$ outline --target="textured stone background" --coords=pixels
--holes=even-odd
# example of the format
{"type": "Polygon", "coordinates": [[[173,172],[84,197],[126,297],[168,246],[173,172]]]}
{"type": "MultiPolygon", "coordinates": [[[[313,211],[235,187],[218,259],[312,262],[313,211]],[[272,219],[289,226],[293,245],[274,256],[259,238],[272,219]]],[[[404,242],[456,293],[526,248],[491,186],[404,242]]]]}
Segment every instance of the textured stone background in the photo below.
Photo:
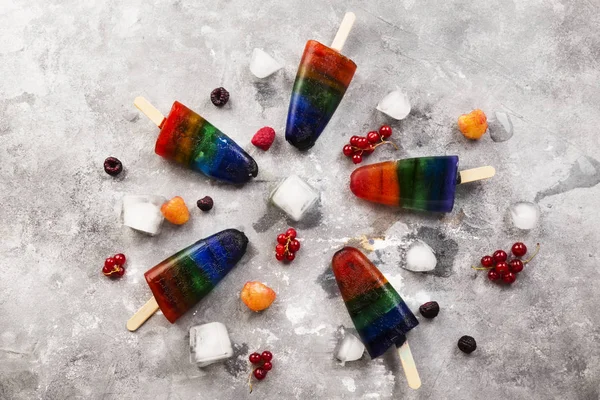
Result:
{"type": "Polygon", "coordinates": [[[599,0],[472,1],[270,1],[90,1],[5,0],[0,3],[0,268],[0,399],[129,399],[248,398],[246,355],[266,347],[275,353],[275,368],[251,396],[278,399],[346,398],[471,399],[597,399],[600,391],[600,313],[598,309],[599,198],[600,8],[599,0]],[[455,210],[446,216],[404,212],[357,201],[346,186],[353,167],[340,153],[351,134],[362,134],[388,120],[373,108],[382,96],[400,87],[412,98],[413,111],[405,121],[391,123],[401,150],[379,149],[369,161],[424,155],[459,154],[462,168],[493,164],[498,174],[492,181],[458,188],[455,210]],[[420,391],[410,391],[393,352],[373,362],[365,360],[341,366],[331,356],[343,327],[352,326],[328,266],[335,249],[361,236],[387,238],[371,256],[413,309],[428,299],[438,300],[443,310],[437,319],[423,322],[408,336],[424,384],[420,391]],[[269,124],[279,132],[276,144],[268,153],[250,149],[261,169],[258,179],[242,188],[228,187],[166,162],[152,152],[157,130],[131,103],[142,94],[166,114],[175,99],[189,105],[245,147],[256,129],[269,124]],[[142,273],[177,250],[209,234],[232,226],[245,230],[252,247],[236,270],[200,305],[173,325],[157,314],[135,334],[125,330],[125,322],[151,295],[142,273]],[[359,66],[349,91],[322,138],[308,154],[299,154],[282,139],[291,87],[305,41],[312,38],[329,44],[346,9],[356,11],[358,21],[344,50],[359,66]],[[150,239],[120,225],[120,199],[126,193],[180,195],[191,205],[207,193],[215,198],[216,208],[206,215],[194,208],[191,222],[179,228],[167,226],[159,236],[150,239]],[[321,205],[308,220],[296,224],[304,247],[290,266],[277,264],[272,253],[276,234],[289,227],[285,218],[265,202],[276,181],[294,171],[322,191],[321,205]],[[468,267],[481,256],[520,239],[532,246],[541,241],[543,251],[511,288],[496,286],[468,267]],[[188,328],[209,321],[224,321],[236,346],[235,358],[201,370],[188,362],[188,328]],[[467,142],[454,128],[457,116],[474,108],[510,113],[516,133],[508,142],[494,143],[487,134],[480,142],[467,142]],[[440,267],[432,274],[415,274],[400,268],[406,246],[418,236],[438,253],[440,267]],[[277,302],[263,314],[251,314],[237,298],[246,280],[262,280],[278,292],[277,302]],[[507,211],[511,202],[536,201],[542,212],[541,224],[529,233],[512,230],[507,211]],[[286,66],[267,80],[255,80],[247,67],[253,47],[263,48],[286,66]],[[103,259],[121,250],[129,257],[127,274],[121,281],[111,281],[100,274],[103,259]],[[102,160],[111,154],[123,160],[127,174],[115,180],[102,171],[102,160]],[[231,102],[217,110],[208,100],[211,89],[223,85],[231,91],[231,102]],[[476,337],[480,348],[469,357],[459,352],[454,344],[463,333],[476,337]]]}

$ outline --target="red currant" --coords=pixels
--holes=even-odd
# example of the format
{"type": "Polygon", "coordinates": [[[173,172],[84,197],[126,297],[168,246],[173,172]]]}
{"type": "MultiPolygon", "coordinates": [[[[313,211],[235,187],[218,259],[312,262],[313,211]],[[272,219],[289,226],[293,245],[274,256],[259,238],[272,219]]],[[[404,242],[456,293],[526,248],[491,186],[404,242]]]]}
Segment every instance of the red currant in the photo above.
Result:
{"type": "Polygon", "coordinates": [[[350,157],[353,153],[353,149],[351,145],[345,145],[343,148],[343,154],[346,156],[350,157]]]}
{"type": "Polygon", "coordinates": [[[357,147],[357,142],[360,137],[358,136],[352,136],[350,139],[350,145],[353,146],[357,147]]]}
{"type": "Polygon", "coordinates": [[[297,252],[300,248],[300,242],[297,240],[295,239],[291,241],[289,245],[289,250],[293,252],[297,252]]]}
{"type": "Polygon", "coordinates": [[[292,228],[290,228],[286,231],[285,235],[291,239],[295,239],[297,234],[296,230],[292,228]]]}
{"type": "Polygon", "coordinates": [[[105,265],[102,270],[103,274],[106,276],[110,276],[113,272],[113,267],[109,267],[105,265]]]}
{"type": "Polygon", "coordinates": [[[261,362],[261,356],[259,353],[255,352],[249,355],[249,361],[253,364],[257,364],[261,362]]]}
{"type": "Polygon", "coordinates": [[[493,258],[497,263],[506,261],[508,256],[506,252],[502,250],[498,250],[494,252],[493,257],[493,258]]]}
{"type": "Polygon", "coordinates": [[[284,254],[276,253],[276,255],[275,256],[278,261],[282,261],[284,258],[285,257],[284,254]]]}
{"type": "Polygon", "coordinates": [[[272,369],[272,363],[270,362],[265,362],[262,367],[264,370],[269,371],[272,369]]]}
{"type": "Polygon", "coordinates": [[[116,265],[120,265],[121,266],[125,264],[126,262],[126,258],[124,254],[120,253],[115,255],[114,254],[113,258],[115,261],[116,265]]]}
{"type": "Polygon", "coordinates": [[[516,274],[512,272],[507,272],[502,278],[503,282],[507,284],[512,284],[516,279],[516,274]]]}
{"type": "Polygon", "coordinates": [[[293,261],[295,258],[295,253],[290,251],[288,251],[286,255],[287,256],[285,256],[288,261],[293,261]]]}
{"type": "Polygon", "coordinates": [[[287,242],[287,238],[285,234],[279,234],[277,237],[277,242],[280,244],[285,245],[287,242]]]}
{"type": "Polygon", "coordinates": [[[369,148],[369,142],[366,137],[359,137],[359,138],[357,141],[357,147],[361,149],[366,149],[368,146],[369,148]]]}
{"type": "Polygon", "coordinates": [[[487,255],[481,258],[481,265],[485,267],[492,267],[494,264],[494,260],[491,256],[487,255]]]}
{"type": "Polygon", "coordinates": [[[360,154],[355,154],[352,156],[352,160],[354,164],[358,164],[362,162],[362,155],[360,154]]]}
{"type": "Polygon", "coordinates": [[[125,270],[122,266],[118,266],[116,270],[115,269],[115,274],[120,277],[121,277],[125,274],[125,270]]]}
{"type": "Polygon", "coordinates": [[[375,149],[372,145],[363,150],[363,152],[365,155],[369,155],[373,153],[375,149]]]}
{"type": "Polygon", "coordinates": [[[514,243],[511,249],[512,253],[517,257],[521,257],[525,255],[527,252],[527,248],[525,244],[521,242],[516,242],[518,243],[514,243]]]}
{"type": "Polygon", "coordinates": [[[501,276],[509,272],[509,268],[507,263],[505,262],[498,262],[495,267],[495,269],[501,276]]]}
{"type": "Polygon", "coordinates": [[[258,367],[260,368],[255,369],[253,373],[255,378],[258,380],[262,380],[266,377],[267,373],[267,371],[261,367],[258,367]]]}
{"type": "Polygon", "coordinates": [[[110,257],[106,259],[104,263],[104,266],[110,268],[112,271],[112,269],[116,264],[116,262],[114,258],[112,257],[110,257]]]}
{"type": "Polygon", "coordinates": [[[488,273],[488,279],[492,281],[495,281],[499,279],[500,277],[499,273],[493,269],[490,269],[488,273]]]}
{"type": "Polygon", "coordinates": [[[276,254],[284,254],[286,250],[285,251],[285,246],[281,244],[277,244],[275,248],[276,254]]]}
{"type": "Polygon", "coordinates": [[[518,273],[522,271],[524,267],[524,265],[522,261],[518,259],[514,259],[510,261],[509,265],[510,271],[514,273],[518,273]]]}
{"type": "Polygon", "coordinates": [[[367,138],[368,142],[372,143],[376,143],[380,141],[380,137],[379,133],[375,131],[372,131],[367,134],[367,138]]]}
{"type": "Polygon", "coordinates": [[[264,351],[261,355],[262,360],[266,362],[270,362],[272,360],[273,356],[271,352],[269,351],[264,351]]]}
{"type": "Polygon", "coordinates": [[[390,137],[392,134],[392,129],[390,126],[386,125],[382,125],[379,130],[379,134],[384,138],[390,137]]]}

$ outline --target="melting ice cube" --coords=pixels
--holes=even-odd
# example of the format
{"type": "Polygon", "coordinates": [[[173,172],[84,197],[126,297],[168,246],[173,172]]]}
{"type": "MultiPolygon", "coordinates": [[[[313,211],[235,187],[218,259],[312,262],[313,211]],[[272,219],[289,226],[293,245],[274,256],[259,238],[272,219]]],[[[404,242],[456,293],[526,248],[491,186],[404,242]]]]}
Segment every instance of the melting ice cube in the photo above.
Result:
{"type": "Polygon", "coordinates": [[[409,247],[406,254],[406,264],[405,269],[416,272],[424,272],[434,270],[437,264],[437,260],[434,252],[429,245],[420,240],[415,240],[409,247]]]}
{"type": "Polygon", "coordinates": [[[378,104],[376,108],[380,111],[384,113],[397,120],[401,120],[405,118],[409,114],[411,110],[411,106],[407,95],[400,91],[396,90],[391,92],[382,99],[378,104]]]}
{"type": "Polygon", "coordinates": [[[279,63],[263,50],[256,48],[253,51],[250,63],[250,69],[253,74],[257,77],[262,79],[268,77],[283,67],[279,63]]]}
{"type": "Polygon", "coordinates": [[[164,218],[160,210],[161,206],[166,200],[163,196],[143,195],[126,195],[123,199],[123,224],[133,229],[152,235],[156,235],[160,230],[164,218]]]}
{"type": "Polygon", "coordinates": [[[532,229],[536,226],[539,219],[540,212],[538,207],[536,204],[529,202],[518,202],[510,205],[510,212],[514,226],[518,228],[524,230],[528,230],[532,229]]]}
{"type": "Polygon", "coordinates": [[[271,202],[281,209],[291,218],[296,221],[300,221],[306,213],[317,201],[319,197],[319,193],[296,175],[291,175],[277,186],[270,196],[271,202]]]}
{"type": "Polygon", "coordinates": [[[190,363],[196,363],[200,368],[222,360],[229,358],[233,355],[233,351],[230,339],[226,328],[224,324],[216,322],[190,327],[190,363]]]}
{"type": "Polygon", "coordinates": [[[336,358],[344,363],[348,361],[354,361],[360,359],[363,355],[365,348],[364,344],[357,338],[352,334],[347,332],[339,345],[339,346],[335,356],[336,358]]]}

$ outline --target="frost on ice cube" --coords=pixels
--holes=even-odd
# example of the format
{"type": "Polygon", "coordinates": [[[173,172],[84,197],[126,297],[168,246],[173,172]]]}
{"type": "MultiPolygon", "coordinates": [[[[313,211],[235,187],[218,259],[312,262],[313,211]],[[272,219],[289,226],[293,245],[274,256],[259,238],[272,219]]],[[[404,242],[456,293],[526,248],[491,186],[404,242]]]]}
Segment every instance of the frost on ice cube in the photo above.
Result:
{"type": "Polygon", "coordinates": [[[296,221],[300,221],[310,208],[314,206],[319,197],[319,193],[296,175],[291,175],[277,186],[270,196],[271,202],[281,209],[291,218],[296,221]]]}
{"type": "Polygon", "coordinates": [[[126,195],[123,199],[123,224],[138,231],[146,233],[150,235],[156,235],[160,230],[164,217],[159,209],[166,200],[163,196],[143,195],[126,195]]]}
{"type": "Polygon", "coordinates": [[[406,253],[406,262],[405,269],[416,272],[424,272],[434,270],[437,264],[437,260],[434,252],[429,245],[420,240],[415,240],[409,247],[406,253]]]}
{"type": "Polygon", "coordinates": [[[222,360],[229,358],[233,355],[233,351],[230,339],[226,328],[224,324],[216,322],[190,327],[190,362],[197,364],[200,368],[222,360]]]}
{"type": "Polygon", "coordinates": [[[283,67],[279,63],[263,50],[256,48],[253,51],[250,63],[250,69],[253,74],[258,78],[265,78],[271,75],[283,67]]]}
{"type": "Polygon", "coordinates": [[[409,114],[411,110],[411,106],[407,95],[400,91],[396,90],[391,92],[382,99],[378,104],[376,108],[381,112],[397,120],[401,120],[405,118],[409,114]]]}
{"type": "Polygon", "coordinates": [[[345,336],[341,341],[338,347],[335,357],[343,363],[343,364],[348,361],[353,361],[358,360],[362,357],[365,350],[365,346],[357,337],[350,333],[346,332],[345,336]]]}
{"type": "Polygon", "coordinates": [[[536,226],[539,219],[540,213],[538,206],[536,204],[529,202],[518,202],[510,205],[510,212],[513,223],[518,229],[527,230],[533,229],[536,226]]]}

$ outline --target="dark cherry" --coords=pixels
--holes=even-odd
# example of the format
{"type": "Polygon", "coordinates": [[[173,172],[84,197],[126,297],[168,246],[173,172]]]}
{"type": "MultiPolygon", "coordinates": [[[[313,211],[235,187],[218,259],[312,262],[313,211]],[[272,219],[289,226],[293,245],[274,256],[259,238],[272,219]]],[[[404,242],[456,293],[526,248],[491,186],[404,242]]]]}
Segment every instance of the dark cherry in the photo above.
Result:
{"type": "Polygon", "coordinates": [[[104,169],[106,173],[112,176],[115,176],[121,173],[123,169],[123,165],[122,165],[121,161],[114,157],[109,157],[105,159],[104,164],[104,169]]]}

